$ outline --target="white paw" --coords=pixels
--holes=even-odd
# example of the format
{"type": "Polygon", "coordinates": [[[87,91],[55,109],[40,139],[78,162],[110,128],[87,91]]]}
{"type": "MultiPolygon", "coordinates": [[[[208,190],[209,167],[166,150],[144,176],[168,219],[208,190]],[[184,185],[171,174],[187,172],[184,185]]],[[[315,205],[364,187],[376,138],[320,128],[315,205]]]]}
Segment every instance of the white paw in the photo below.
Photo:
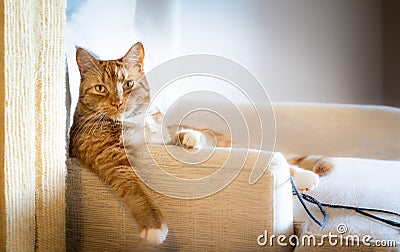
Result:
{"type": "Polygon", "coordinates": [[[143,229],[141,233],[140,232],[140,236],[142,239],[146,239],[149,243],[157,245],[163,243],[168,233],[168,228],[166,224],[162,224],[161,229],[143,229]]]}
{"type": "Polygon", "coordinates": [[[313,172],[306,170],[296,170],[296,171],[293,175],[293,179],[298,189],[306,189],[311,190],[315,189],[318,185],[320,179],[318,175],[313,172]]]}
{"type": "Polygon", "coordinates": [[[199,149],[202,147],[201,143],[201,139],[202,133],[198,131],[196,131],[190,130],[185,133],[183,139],[182,138],[182,143],[183,147],[190,149],[192,148],[195,149],[199,149]]]}

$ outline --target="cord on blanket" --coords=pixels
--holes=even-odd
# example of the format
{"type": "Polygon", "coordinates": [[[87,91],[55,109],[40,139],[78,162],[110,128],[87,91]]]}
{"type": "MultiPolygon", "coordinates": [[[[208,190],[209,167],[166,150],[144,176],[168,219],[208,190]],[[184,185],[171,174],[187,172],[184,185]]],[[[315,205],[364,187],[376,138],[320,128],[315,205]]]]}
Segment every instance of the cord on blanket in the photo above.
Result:
{"type": "Polygon", "coordinates": [[[356,207],[350,206],[333,204],[321,203],[311,196],[306,194],[300,193],[297,188],[294,182],[292,177],[290,177],[290,181],[292,185],[293,194],[297,196],[300,202],[310,218],[320,226],[325,227],[328,221],[328,217],[326,212],[323,207],[338,208],[353,210],[360,214],[374,219],[395,227],[400,228],[400,223],[395,221],[379,217],[375,215],[366,212],[366,211],[373,212],[385,213],[394,215],[400,217],[400,214],[398,213],[386,210],[369,208],[356,207]],[[305,204],[304,200],[316,205],[320,210],[323,216],[323,220],[318,220],[305,204]]]}

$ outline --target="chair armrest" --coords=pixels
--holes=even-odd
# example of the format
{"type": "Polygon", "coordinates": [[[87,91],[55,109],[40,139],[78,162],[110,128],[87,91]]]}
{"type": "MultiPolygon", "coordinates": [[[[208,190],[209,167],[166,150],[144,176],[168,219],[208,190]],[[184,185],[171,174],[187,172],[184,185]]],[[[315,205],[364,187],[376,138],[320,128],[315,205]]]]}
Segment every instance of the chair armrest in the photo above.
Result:
{"type": "MultiPolygon", "coordinates": [[[[293,218],[292,199],[288,164],[280,153],[249,151],[242,170],[234,180],[223,189],[209,196],[197,199],[182,199],[169,197],[151,190],[152,194],[165,216],[165,221],[169,227],[169,232],[166,241],[159,247],[168,250],[190,251],[211,249],[216,251],[237,250],[246,251],[261,250],[266,249],[258,245],[257,238],[267,230],[268,234],[284,234],[288,236],[293,234],[293,218]],[[271,164],[257,183],[249,185],[249,177],[253,167],[259,155],[272,156],[271,164]]],[[[108,186],[101,182],[97,176],[79,165],[78,161],[71,158],[68,162],[67,195],[67,250],[77,250],[108,251],[117,249],[124,250],[129,248],[152,249],[150,245],[139,238],[138,225],[122,201],[113,192],[108,186]]],[[[169,172],[188,173],[190,176],[211,173],[222,166],[225,156],[242,154],[247,150],[217,148],[212,157],[205,162],[198,165],[184,165],[168,156],[163,147],[154,145],[150,147],[151,152],[163,157],[158,160],[161,167],[169,172]]],[[[283,251],[290,251],[290,247],[276,248],[283,251]]],[[[174,151],[186,151],[178,147],[173,146],[174,151]]]]}

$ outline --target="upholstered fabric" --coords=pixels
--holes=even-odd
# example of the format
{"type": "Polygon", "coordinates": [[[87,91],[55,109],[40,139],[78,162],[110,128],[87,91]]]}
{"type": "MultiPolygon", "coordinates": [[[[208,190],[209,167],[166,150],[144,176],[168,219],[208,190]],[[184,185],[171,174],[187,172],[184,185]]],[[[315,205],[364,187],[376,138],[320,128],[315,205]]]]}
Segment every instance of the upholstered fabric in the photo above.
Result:
{"type": "MultiPolygon", "coordinates": [[[[332,174],[322,178],[318,188],[308,193],[323,203],[357,206],[368,208],[384,209],[400,213],[400,185],[399,181],[400,173],[400,161],[386,161],[370,159],[350,158],[332,158],[333,162],[336,167],[332,174]]],[[[328,224],[325,228],[321,228],[308,217],[299,203],[295,198],[294,213],[296,225],[296,233],[299,237],[312,234],[316,237],[317,243],[321,241],[322,236],[331,234],[335,235],[352,236],[357,235],[360,240],[359,245],[352,246],[350,241],[346,247],[346,240],[343,241],[343,246],[337,245],[330,245],[326,237],[323,246],[298,246],[295,251],[342,251],[351,248],[355,250],[370,251],[396,251],[400,250],[400,236],[399,229],[374,220],[350,210],[326,208],[329,218],[328,224]],[[396,247],[378,247],[377,239],[384,242],[395,241],[397,245],[396,247]],[[362,240],[367,235],[371,237],[370,247],[363,245],[362,240]]],[[[388,218],[400,222],[399,216],[383,214],[378,214],[379,216],[388,218]]],[[[319,216],[316,206],[311,205],[311,209],[319,216]]]]}
{"type": "MultiPolygon", "coordinates": [[[[109,187],[101,182],[98,177],[79,165],[75,159],[70,161],[67,184],[67,221],[67,250],[94,251],[135,251],[152,250],[203,251],[211,249],[218,251],[249,251],[264,250],[257,244],[257,238],[267,230],[270,233],[282,233],[288,235],[293,234],[291,186],[288,180],[289,176],[288,164],[280,153],[274,154],[271,165],[257,183],[249,186],[249,177],[256,159],[264,159],[269,160],[271,153],[241,150],[217,149],[211,158],[199,165],[184,165],[171,158],[162,146],[151,146],[152,152],[158,155],[157,161],[162,168],[171,173],[183,178],[210,175],[222,166],[228,156],[233,157],[235,165],[242,165],[241,157],[246,153],[247,157],[241,172],[228,186],[212,195],[198,199],[185,199],[173,198],[151,191],[165,215],[165,220],[169,227],[169,233],[166,240],[161,246],[153,247],[139,238],[139,232],[137,224],[122,201],[113,193],[109,187]]],[[[174,152],[186,152],[181,147],[171,146],[174,152]]],[[[277,250],[290,250],[290,247],[283,248],[277,247],[277,250]]],[[[223,168],[228,170],[234,167],[227,166],[223,168]]],[[[169,187],[175,187],[172,183],[169,187]]]]}

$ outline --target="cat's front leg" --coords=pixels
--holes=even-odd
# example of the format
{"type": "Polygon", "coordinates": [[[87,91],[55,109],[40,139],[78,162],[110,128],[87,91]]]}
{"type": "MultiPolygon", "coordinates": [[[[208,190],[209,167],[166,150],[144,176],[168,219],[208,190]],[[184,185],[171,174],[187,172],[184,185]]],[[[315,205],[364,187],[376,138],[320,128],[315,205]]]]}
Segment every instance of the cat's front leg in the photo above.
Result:
{"type": "Polygon", "coordinates": [[[138,222],[141,231],[140,236],[142,238],[153,244],[160,244],[164,242],[168,233],[168,229],[164,221],[163,215],[154,201],[147,191],[145,187],[136,175],[131,167],[127,165],[121,165],[113,166],[105,165],[98,168],[100,169],[95,170],[103,181],[110,185],[113,189],[121,198],[129,208],[132,214],[138,222]]]}

